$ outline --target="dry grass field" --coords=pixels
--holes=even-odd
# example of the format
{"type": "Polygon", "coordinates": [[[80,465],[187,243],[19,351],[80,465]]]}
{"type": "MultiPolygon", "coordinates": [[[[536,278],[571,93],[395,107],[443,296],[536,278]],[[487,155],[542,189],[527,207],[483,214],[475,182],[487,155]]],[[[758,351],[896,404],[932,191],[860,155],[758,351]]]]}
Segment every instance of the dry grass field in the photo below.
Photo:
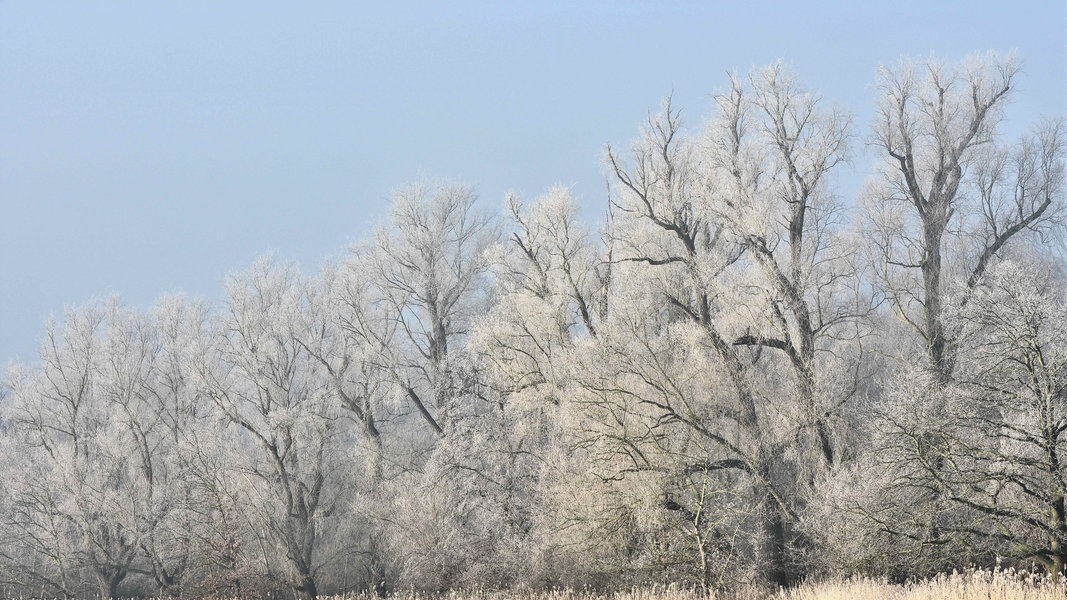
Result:
{"type": "MultiPolygon", "coordinates": [[[[871,579],[839,580],[805,584],[796,588],[775,593],[754,590],[728,593],[713,593],[706,595],[698,592],[669,588],[638,589],[610,594],[599,594],[582,591],[562,590],[535,592],[453,592],[437,596],[415,593],[400,594],[392,597],[398,600],[527,600],[868,600],[1064,600],[1067,596],[1067,585],[1063,581],[1055,582],[1045,577],[1006,571],[975,571],[940,576],[934,579],[909,584],[897,585],[871,579]]],[[[344,595],[343,600],[374,600],[375,596],[363,594],[344,595]]]]}
{"type": "Polygon", "coordinates": [[[1054,582],[1042,576],[1021,575],[1008,571],[975,571],[967,573],[947,575],[916,583],[903,585],[893,585],[873,580],[831,581],[807,585],[778,594],[775,598],[794,600],[838,600],[861,599],[894,600],[1047,600],[1067,598],[1067,588],[1062,581],[1054,582]]]}

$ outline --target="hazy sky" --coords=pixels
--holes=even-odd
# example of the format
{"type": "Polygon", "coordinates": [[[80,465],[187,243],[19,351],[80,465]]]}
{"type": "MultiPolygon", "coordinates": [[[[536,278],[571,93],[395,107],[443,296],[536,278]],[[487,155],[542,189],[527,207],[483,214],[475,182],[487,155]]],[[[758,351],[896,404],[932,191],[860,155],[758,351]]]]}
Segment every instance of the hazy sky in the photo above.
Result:
{"type": "MultiPolygon", "coordinates": [[[[339,255],[385,216],[390,190],[425,177],[474,183],[486,206],[499,207],[510,188],[532,198],[554,184],[570,185],[593,216],[604,206],[604,145],[623,145],[636,136],[642,119],[672,89],[689,125],[699,125],[730,70],[743,72],[784,57],[807,86],[854,113],[861,132],[871,120],[876,68],[910,54],[958,59],[976,51],[1017,49],[1026,64],[1010,114],[1020,123],[1067,113],[1067,10],[1063,1],[999,2],[866,1],[838,2],[292,2],[0,2],[0,361],[33,358],[46,319],[67,307],[118,293],[130,304],[147,307],[164,292],[178,291],[217,300],[227,274],[243,269],[266,251],[313,271],[325,257],[339,255]]],[[[861,158],[854,166],[859,179],[867,167],[861,158]]]]}

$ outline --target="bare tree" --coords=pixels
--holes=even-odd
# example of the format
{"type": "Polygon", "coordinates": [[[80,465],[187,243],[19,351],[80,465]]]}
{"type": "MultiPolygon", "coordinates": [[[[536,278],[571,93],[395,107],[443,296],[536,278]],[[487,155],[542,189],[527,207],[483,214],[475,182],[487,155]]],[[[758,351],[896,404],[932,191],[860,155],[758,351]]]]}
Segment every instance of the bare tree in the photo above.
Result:
{"type": "Polygon", "coordinates": [[[114,597],[129,574],[151,575],[162,591],[176,588],[189,561],[190,543],[181,526],[186,523],[190,485],[177,458],[196,412],[190,386],[164,363],[174,348],[167,342],[166,318],[176,319],[174,326],[182,329],[185,316],[161,311],[158,318],[131,310],[115,302],[67,313],[63,327],[51,326],[42,349],[41,369],[24,369],[10,377],[14,400],[7,417],[32,462],[23,464],[13,479],[14,523],[31,553],[46,560],[27,565],[28,575],[62,594],[79,594],[83,570],[91,574],[102,597],[114,597]]]}
{"type": "MultiPolygon", "coordinates": [[[[234,463],[229,466],[246,482],[245,500],[254,527],[281,553],[292,589],[310,599],[318,595],[317,573],[321,559],[317,553],[331,532],[328,526],[336,505],[336,486],[346,480],[346,450],[338,407],[331,397],[329,378],[300,341],[311,324],[306,297],[306,284],[292,268],[278,267],[261,260],[248,274],[231,279],[228,285],[228,303],[208,351],[198,368],[202,387],[231,425],[234,463]]],[[[274,555],[263,558],[272,563],[274,555]]]]}
{"type": "Polygon", "coordinates": [[[471,317],[480,307],[486,269],[484,250],[496,240],[496,230],[491,216],[476,209],[474,189],[460,185],[431,185],[421,184],[402,189],[394,195],[391,227],[378,232],[373,250],[359,250],[370,253],[366,273],[356,275],[370,278],[390,310],[399,333],[393,340],[396,362],[393,373],[397,383],[433,431],[444,436],[454,416],[458,397],[456,373],[449,361],[450,351],[469,331],[471,317]]]}
{"type": "Polygon", "coordinates": [[[780,63],[752,75],[748,90],[736,79],[729,94],[717,96],[721,119],[714,121],[706,143],[711,176],[709,193],[727,233],[743,247],[762,274],[761,295],[768,303],[769,325],[735,339],[734,344],[759,346],[784,354],[793,373],[796,399],[814,439],[811,443],[827,466],[834,464],[836,452],[828,421],[837,411],[843,399],[832,394],[828,405],[819,406],[828,395],[819,393],[819,352],[827,350],[825,342],[847,334],[846,329],[864,309],[856,293],[857,277],[848,239],[842,234],[841,211],[828,180],[833,169],[845,160],[850,119],[834,109],[824,109],[820,98],[805,91],[780,63]]]}
{"type": "MultiPolygon", "coordinates": [[[[679,344],[706,349],[717,359],[722,380],[702,383],[733,400],[691,389],[690,357],[674,357],[657,342],[643,343],[621,368],[646,383],[627,391],[656,421],[647,432],[659,437],[681,426],[695,436],[692,447],[704,449],[681,468],[684,473],[737,471],[762,495],[768,579],[781,584],[790,580],[790,530],[805,502],[808,488],[824,470],[839,460],[831,425],[856,387],[858,360],[850,356],[859,346],[857,319],[864,311],[850,244],[843,234],[828,174],[844,160],[849,120],[836,111],[824,109],[819,99],[806,91],[779,64],[753,74],[746,83],[735,79],[729,92],[716,97],[718,113],[698,143],[683,138],[677,113],[668,103],[662,116],[650,120],[644,139],[635,146],[630,167],[612,150],[608,162],[620,186],[618,209],[628,227],[616,244],[617,278],[643,268],[666,304],[668,322],[688,322],[697,338],[679,344]],[[784,397],[775,387],[794,390],[784,397]],[[636,391],[656,381],[652,390],[636,391]]],[[[639,336],[665,335],[669,330],[648,330],[640,321],[657,316],[632,314],[629,329],[639,336]]],[[[624,391],[606,382],[595,391],[602,394],[624,391]]],[[[698,506],[688,510],[688,515],[707,514],[698,506]]]]}
{"type": "MultiPolygon", "coordinates": [[[[1020,66],[1014,58],[992,54],[973,57],[956,67],[936,61],[908,62],[881,71],[879,109],[871,142],[886,156],[878,177],[868,187],[865,198],[876,285],[906,331],[895,338],[898,367],[885,376],[890,392],[874,410],[883,416],[873,434],[885,443],[875,444],[870,476],[886,500],[862,510],[873,523],[918,557],[914,563],[932,569],[958,564],[962,556],[984,556],[1005,551],[991,532],[991,514],[968,502],[960,501],[959,468],[983,453],[963,459],[956,451],[976,421],[989,421],[990,413],[973,399],[973,359],[982,343],[973,331],[985,327],[970,305],[989,293],[997,278],[989,278],[999,262],[1026,248],[1025,241],[1042,242],[1059,227],[1063,192],[1063,124],[1048,120],[1013,145],[999,132],[1020,66]],[[908,351],[921,349],[918,362],[908,351]],[[900,434],[880,438],[884,430],[900,434]]],[[[889,341],[895,334],[887,330],[882,336],[889,341]]]]}
{"type": "Polygon", "coordinates": [[[325,369],[339,404],[358,425],[365,441],[369,443],[372,479],[378,483],[383,478],[384,442],[379,420],[388,417],[385,410],[395,379],[394,347],[397,325],[386,299],[377,293],[377,288],[369,277],[369,266],[365,255],[360,254],[343,264],[328,266],[314,282],[309,282],[308,298],[311,310],[312,325],[298,334],[297,342],[325,369]]]}
{"type": "Polygon", "coordinates": [[[942,383],[949,382],[955,369],[956,333],[946,328],[946,320],[961,306],[996,257],[1003,255],[1008,243],[1028,232],[1046,232],[1058,221],[1063,185],[1062,163],[1064,147],[1061,123],[1043,123],[1034,134],[1013,147],[1005,143],[999,130],[1020,66],[1016,58],[991,55],[973,57],[957,67],[934,60],[904,62],[894,69],[881,69],[879,111],[871,142],[886,155],[879,181],[869,191],[869,210],[882,288],[897,313],[923,339],[930,367],[942,383]]]}
{"type": "Polygon", "coordinates": [[[507,201],[513,227],[508,240],[491,251],[492,268],[497,284],[494,306],[488,317],[480,322],[474,339],[491,388],[508,401],[531,395],[533,404],[559,404],[559,387],[569,375],[569,354],[578,338],[597,336],[598,324],[607,314],[602,299],[607,292],[607,264],[577,215],[577,208],[567,189],[555,187],[529,207],[513,196],[507,201]]]}
{"type": "Polygon", "coordinates": [[[479,384],[476,394],[482,407],[465,427],[466,442],[451,452],[452,477],[468,490],[477,488],[485,503],[479,503],[478,522],[497,531],[492,537],[494,562],[489,569],[496,579],[518,583],[543,584],[544,570],[531,567],[531,554],[553,560],[557,558],[552,549],[560,544],[557,534],[564,521],[556,517],[564,507],[543,503],[541,490],[547,479],[564,486],[576,484],[556,461],[567,449],[563,440],[571,396],[575,356],[584,341],[595,337],[603,319],[606,265],[591,233],[578,218],[578,209],[568,189],[557,186],[529,205],[510,195],[506,203],[510,218],[508,238],[490,249],[488,257],[495,280],[492,308],[477,322],[468,348],[479,384]]]}
{"type": "Polygon", "coordinates": [[[936,419],[923,397],[932,389],[917,376],[917,385],[904,386],[880,421],[883,438],[881,460],[893,475],[884,482],[886,499],[902,495],[896,505],[888,504],[877,518],[882,528],[920,547],[943,548],[950,552],[978,557],[998,555],[1039,562],[1054,576],[1062,576],[1067,559],[1067,520],[1064,509],[1066,471],[1061,458],[1067,444],[1067,415],[1062,402],[1066,381],[1063,287],[1039,267],[1006,261],[989,269],[981,288],[976,290],[964,312],[951,321],[964,343],[957,352],[956,379],[938,390],[936,419]]]}

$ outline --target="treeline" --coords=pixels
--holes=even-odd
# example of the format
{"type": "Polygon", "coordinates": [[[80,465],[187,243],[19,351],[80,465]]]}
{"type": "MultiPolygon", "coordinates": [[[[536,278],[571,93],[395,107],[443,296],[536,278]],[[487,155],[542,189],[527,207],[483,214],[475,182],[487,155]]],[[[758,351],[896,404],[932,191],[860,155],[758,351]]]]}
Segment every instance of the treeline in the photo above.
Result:
{"type": "Polygon", "coordinates": [[[866,128],[806,89],[780,64],[731,80],[703,128],[687,132],[669,99],[628,150],[609,148],[606,161],[612,182],[604,224],[588,226],[565,188],[530,203],[509,197],[504,216],[479,211],[473,190],[462,185],[418,184],[396,193],[388,225],[313,276],[268,259],[231,278],[219,306],[171,296],[144,312],[111,300],[68,312],[46,330],[38,361],[10,369],[0,405],[0,596],[241,595],[288,589],[306,598],[339,591],[564,586],[605,588],[666,582],[706,589],[854,574],[904,578],[1004,560],[1063,574],[1067,554],[1067,310],[1061,259],[1065,139],[1061,121],[1042,122],[1017,141],[1000,132],[1019,67],[1013,59],[990,54],[955,65],[927,61],[903,63],[878,75],[878,117],[866,128]],[[860,198],[841,198],[834,177],[862,142],[880,157],[860,198]]]}

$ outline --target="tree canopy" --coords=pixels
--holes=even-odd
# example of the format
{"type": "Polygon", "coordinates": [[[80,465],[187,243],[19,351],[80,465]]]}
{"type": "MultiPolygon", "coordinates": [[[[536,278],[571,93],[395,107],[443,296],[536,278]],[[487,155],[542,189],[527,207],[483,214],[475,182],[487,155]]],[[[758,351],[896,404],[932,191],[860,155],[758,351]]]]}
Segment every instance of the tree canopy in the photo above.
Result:
{"type": "Polygon", "coordinates": [[[523,586],[617,587],[662,581],[707,590],[752,584],[790,585],[815,575],[858,574],[903,578],[1007,560],[1063,576],[1067,559],[1067,292],[1062,261],[1065,135],[1062,120],[1044,120],[1019,139],[1009,139],[1002,126],[1020,70],[1016,59],[990,53],[955,64],[930,59],[902,62],[877,74],[877,119],[866,127],[804,85],[783,63],[730,77],[701,128],[688,128],[669,97],[628,148],[608,147],[605,165],[610,184],[602,223],[583,223],[578,201],[562,186],[530,201],[511,195],[500,213],[483,210],[471,186],[425,181],[396,191],[388,222],[314,275],[269,258],[231,277],[217,307],[176,295],[143,312],[114,299],[74,309],[47,326],[37,363],[16,365],[4,375],[0,409],[0,595],[258,594],[285,588],[302,597],[345,591],[523,586]],[[865,139],[876,158],[860,198],[841,197],[838,174],[865,139]]]}

